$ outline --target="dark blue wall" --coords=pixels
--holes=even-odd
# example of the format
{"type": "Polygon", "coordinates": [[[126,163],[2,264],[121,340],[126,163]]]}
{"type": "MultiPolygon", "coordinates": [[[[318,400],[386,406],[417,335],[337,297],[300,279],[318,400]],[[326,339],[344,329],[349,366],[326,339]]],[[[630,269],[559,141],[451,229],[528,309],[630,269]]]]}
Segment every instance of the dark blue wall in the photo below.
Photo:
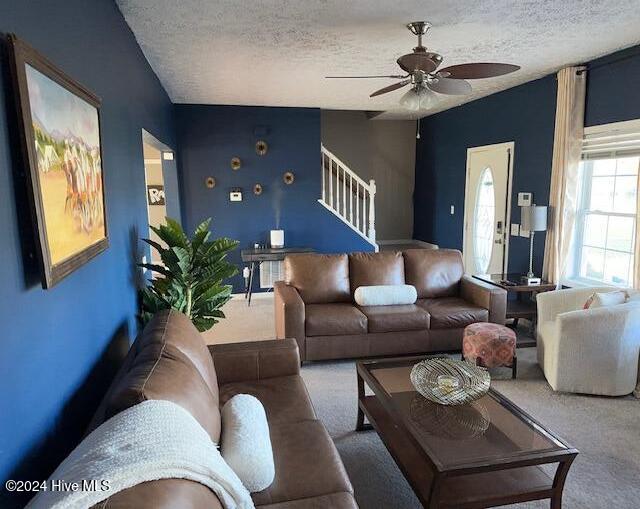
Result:
{"type": "Polygon", "coordinates": [[[622,121],[640,119],[640,45],[631,48],[603,57],[588,64],[587,93],[585,115],[585,125],[590,126],[622,121]]]}
{"type": "MultiPolygon", "coordinates": [[[[414,238],[436,243],[443,247],[462,248],[463,231],[466,148],[510,141],[515,141],[512,205],[511,217],[513,222],[520,223],[520,213],[517,201],[517,192],[534,192],[534,202],[543,205],[548,204],[553,143],[556,99],[556,85],[555,74],[425,118],[421,122],[421,138],[417,145],[414,202],[414,238]],[[449,215],[450,205],[455,205],[456,215],[449,215]]],[[[640,57],[637,47],[599,59],[589,64],[585,125],[593,125],[640,118],[640,101],[637,94],[640,89],[640,57]]],[[[513,272],[527,272],[529,238],[510,237],[509,270],[513,272]]],[[[541,272],[544,249],[544,232],[536,235],[534,259],[534,269],[537,274],[541,272]]]]}
{"type": "MultiPolygon", "coordinates": [[[[240,249],[268,241],[269,230],[278,226],[285,230],[285,244],[290,247],[311,247],[321,252],[371,251],[372,247],[317,202],[321,194],[320,161],[320,113],[317,109],[183,105],[176,105],[179,146],[178,152],[183,194],[184,223],[191,231],[203,219],[213,216],[213,231],[216,236],[227,236],[240,240],[240,249]],[[243,202],[229,202],[229,190],[234,187],[241,187],[243,191],[243,202]],[[256,140],[266,140],[270,148],[265,156],[258,156],[254,148],[256,140]],[[293,185],[284,185],[282,178],[283,172],[291,170],[296,176],[293,185]],[[233,172],[229,162],[235,155],[242,160],[242,168],[233,172]],[[217,184],[213,190],[205,187],[205,179],[209,176],[215,177],[217,184]],[[259,197],[253,194],[254,183],[262,183],[263,193],[259,197]]],[[[235,291],[241,291],[245,283],[239,274],[233,281],[235,291]]],[[[238,249],[232,256],[232,261],[240,265],[240,254],[238,249]]],[[[259,282],[257,276],[253,288],[259,292],[259,282]]]]}
{"type": "MultiPolygon", "coordinates": [[[[515,142],[512,209],[512,222],[520,222],[520,213],[517,206],[517,192],[533,192],[536,203],[547,204],[549,191],[549,170],[551,166],[555,109],[555,78],[550,76],[426,118],[421,121],[421,137],[417,145],[414,225],[414,237],[436,243],[442,247],[462,249],[466,155],[467,148],[511,141],[515,142]],[[450,205],[455,205],[455,215],[450,215],[450,205]]],[[[529,238],[511,237],[509,262],[510,270],[521,271],[527,267],[529,238]]],[[[544,248],[544,234],[538,234],[534,245],[536,265],[540,266],[544,248]]]]}
{"type": "MultiPolygon", "coordinates": [[[[102,98],[102,129],[103,159],[110,248],[48,291],[41,288],[38,275],[23,258],[21,244],[29,244],[29,236],[19,228],[19,220],[29,216],[22,184],[14,176],[17,127],[12,113],[6,44],[2,44],[0,87],[0,243],[0,322],[2,326],[0,343],[0,481],[16,476],[28,479],[44,479],[77,442],[106,387],[120,353],[135,332],[136,295],[132,267],[138,232],[147,232],[141,129],[145,128],[169,146],[175,146],[172,104],[141,52],[132,33],[112,0],[69,0],[58,2],[29,0],[0,2],[0,34],[15,33],[42,53],[63,70],[102,98]]],[[[5,507],[18,503],[15,497],[10,500],[0,500],[0,506],[5,507]]]]}

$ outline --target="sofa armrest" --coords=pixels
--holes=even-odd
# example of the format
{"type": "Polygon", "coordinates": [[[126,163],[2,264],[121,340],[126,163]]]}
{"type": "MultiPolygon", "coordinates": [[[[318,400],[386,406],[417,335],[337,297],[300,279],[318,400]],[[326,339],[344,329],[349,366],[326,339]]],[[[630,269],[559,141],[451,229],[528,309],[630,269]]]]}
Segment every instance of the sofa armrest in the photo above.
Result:
{"type": "Polygon", "coordinates": [[[469,275],[463,275],[461,282],[461,297],[469,302],[489,310],[489,321],[498,324],[504,324],[506,320],[506,313],[507,291],[495,285],[480,280],[469,275]]]}
{"type": "Polygon", "coordinates": [[[546,292],[538,293],[536,297],[537,307],[537,315],[538,323],[542,323],[548,321],[554,321],[559,314],[582,309],[586,301],[593,292],[604,292],[611,291],[612,287],[580,287],[578,288],[565,289],[546,292]]]}
{"type": "Polygon", "coordinates": [[[305,304],[296,288],[287,284],[283,281],[279,281],[274,283],[274,296],[276,336],[278,339],[289,338],[293,338],[297,341],[301,360],[306,360],[305,337],[305,304]]]}
{"type": "Polygon", "coordinates": [[[549,363],[555,371],[552,375],[556,381],[557,390],[595,394],[622,395],[631,393],[636,386],[638,378],[638,361],[640,349],[640,305],[636,302],[592,309],[579,309],[558,314],[556,319],[553,339],[548,346],[545,356],[550,355],[553,361],[549,363]]]}
{"type": "Polygon", "coordinates": [[[218,384],[254,380],[299,374],[300,368],[300,360],[297,342],[293,339],[263,341],[210,345],[209,350],[212,356],[217,376],[218,384]]]}
{"type": "Polygon", "coordinates": [[[576,350],[590,351],[594,347],[601,348],[605,351],[614,352],[621,347],[621,343],[628,343],[640,345],[640,303],[631,302],[625,304],[587,309],[579,309],[558,314],[556,318],[558,325],[558,335],[563,345],[568,343],[570,337],[574,341],[576,350]]]}

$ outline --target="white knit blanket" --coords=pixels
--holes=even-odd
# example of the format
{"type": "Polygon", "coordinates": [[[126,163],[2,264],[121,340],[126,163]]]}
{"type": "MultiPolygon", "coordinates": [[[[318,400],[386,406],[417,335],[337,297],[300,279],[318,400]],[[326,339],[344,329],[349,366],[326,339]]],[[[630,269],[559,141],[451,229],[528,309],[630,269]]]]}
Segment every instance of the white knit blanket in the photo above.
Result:
{"type": "Polygon", "coordinates": [[[226,509],[246,509],[254,507],[249,493],[240,480],[222,458],[215,443],[192,415],[180,406],[169,401],[149,400],[127,409],[105,422],[84,439],[60,465],[50,477],[46,491],[42,491],[27,505],[29,509],[51,508],[80,509],[88,508],[123,490],[146,481],[171,478],[192,480],[208,487],[216,494],[226,509]],[[79,488],[75,489],[71,483],[79,483],[79,488]],[[86,485],[91,481],[96,481],[95,485],[86,485]]]}

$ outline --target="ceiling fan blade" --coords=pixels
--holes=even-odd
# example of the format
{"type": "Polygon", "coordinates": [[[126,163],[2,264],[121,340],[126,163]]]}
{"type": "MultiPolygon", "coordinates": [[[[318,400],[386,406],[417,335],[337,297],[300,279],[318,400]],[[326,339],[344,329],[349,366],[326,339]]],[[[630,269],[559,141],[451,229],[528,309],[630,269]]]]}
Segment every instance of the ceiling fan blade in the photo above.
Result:
{"type": "Polygon", "coordinates": [[[427,83],[428,88],[438,93],[450,95],[466,95],[472,91],[472,86],[466,81],[461,79],[439,78],[436,81],[427,83]]]}
{"type": "Polygon", "coordinates": [[[474,79],[489,78],[503,75],[514,72],[520,69],[520,66],[511,64],[497,63],[469,63],[450,66],[440,70],[439,73],[449,73],[447,77],[454,79],[474,79]]]}
{"type": "Polygon", "coordinates": [[[381,95],[398,89],[403,87],[411,82],[411,79],[406,79],[402,81],[388,86],[378,90],[374,92],[369,97],[373,97],[381,95]]]}
{"type": "Polygon", "coordinates": [[[325,76],[325,79],[360,79],[381,78],[390,78],[403,79],[407,77],[407,75],[373,75],[371,76],[325,76]]]}
{"type": "Polygon", "coordinates": [[[418,53],[414,52],[414,53],[405,54],[397,59],[398,65],[405,71],[410,74],[417,70],[427,73],[433,72],[437,66],[433,59],[433,54],[429,53],[418,53]]]}

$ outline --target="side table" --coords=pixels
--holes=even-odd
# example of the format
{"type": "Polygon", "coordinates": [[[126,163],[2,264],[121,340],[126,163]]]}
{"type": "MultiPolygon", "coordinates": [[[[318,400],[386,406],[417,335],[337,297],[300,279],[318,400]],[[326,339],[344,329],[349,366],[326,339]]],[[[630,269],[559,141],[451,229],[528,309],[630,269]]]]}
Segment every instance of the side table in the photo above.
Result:
{"type": "Polygon", "coordinates": [[[513,319],[513,325],[517,328],[519,318],[530,319],[532,334],[535,338],[535,327],[537,315],[537,306],[535,300],[535,295],[544,292],[556,290],[556,284],[543,280],[540,284],[532,285],[525,284],[520,281],[521,274],[478,274],[473,276],[475,278],[502,288],[509,293],[515,293],[515,298],[510,299],[508,294],[507,302],[506,319],[513,319]]]}

